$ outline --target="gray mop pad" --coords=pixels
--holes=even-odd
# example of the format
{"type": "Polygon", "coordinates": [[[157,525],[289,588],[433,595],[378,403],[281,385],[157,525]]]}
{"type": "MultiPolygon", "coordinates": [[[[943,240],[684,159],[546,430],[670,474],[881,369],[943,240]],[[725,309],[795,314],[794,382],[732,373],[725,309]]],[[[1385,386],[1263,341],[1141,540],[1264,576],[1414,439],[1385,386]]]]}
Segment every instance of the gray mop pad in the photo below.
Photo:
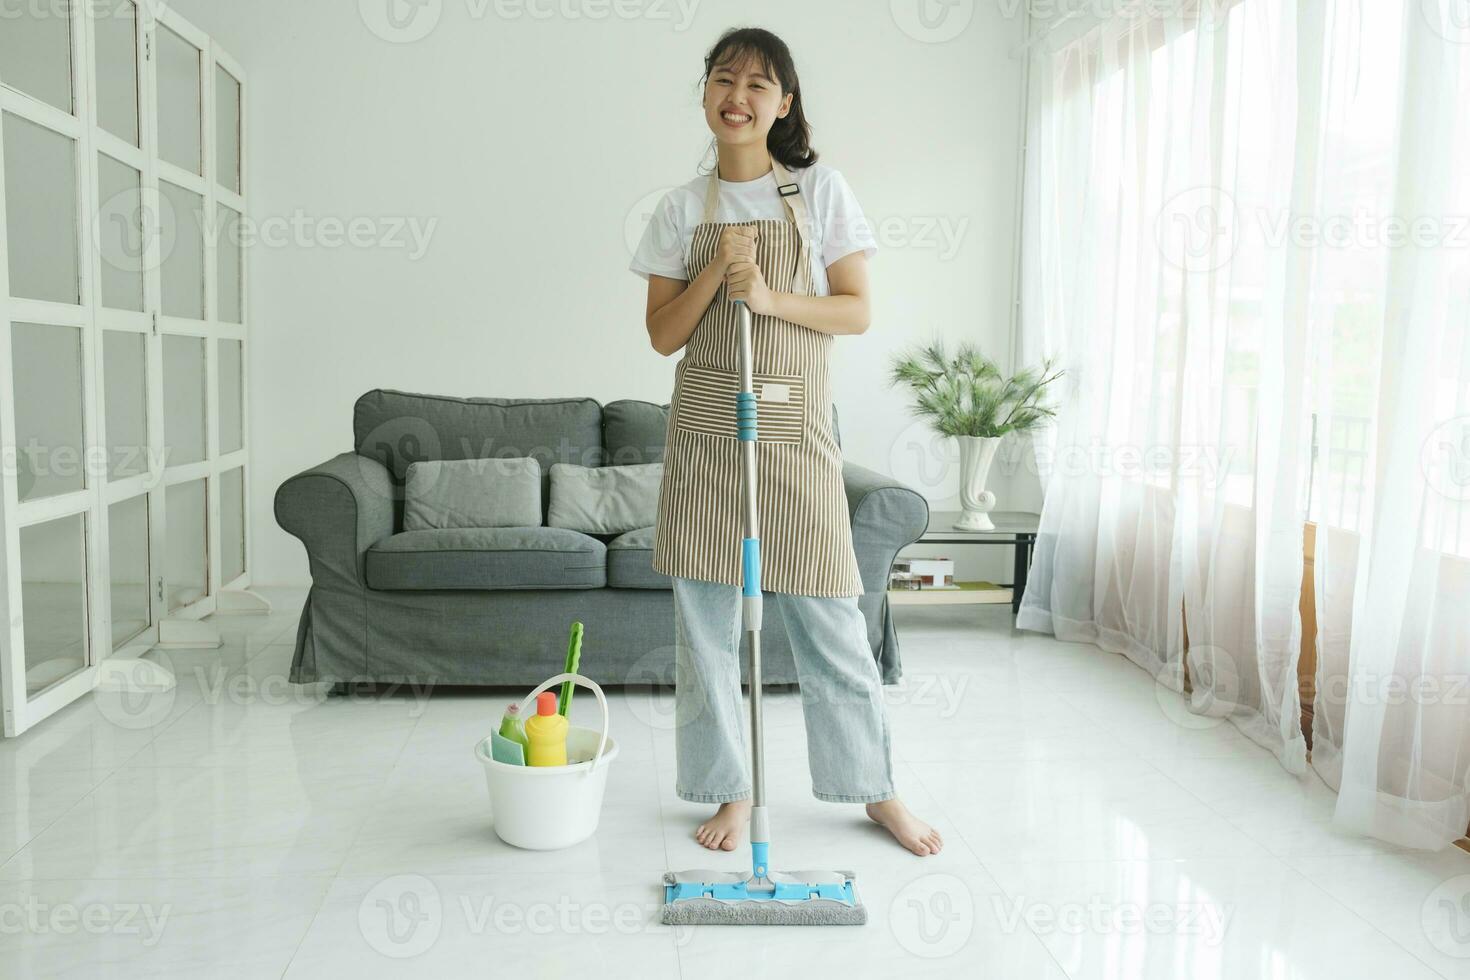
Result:
{"type": "MultiPolygon", "coordinates": [[[[808,899],[790,902],[773,900],[749,899],[732,901],[709,898],[692,898],[664,904],[661,913],[661,922],[666,925],[864,925],[868,919],[865,907],[859,900],[852,905],[830,899],[808,899]]],[[[680,881],[701,880],[707,881],[739,879],[738,875],[717,874],[712,872],[665,873],[664,884],[670,885],[680,881]]],[[[819,875],[808,872],[796,872],[789,875],[772,874],[793,880],[807,880],[831,876],[830,872],[819,875]]],[[[846,871],[836,873],[851,881],[855,877],[846,871]]]]}

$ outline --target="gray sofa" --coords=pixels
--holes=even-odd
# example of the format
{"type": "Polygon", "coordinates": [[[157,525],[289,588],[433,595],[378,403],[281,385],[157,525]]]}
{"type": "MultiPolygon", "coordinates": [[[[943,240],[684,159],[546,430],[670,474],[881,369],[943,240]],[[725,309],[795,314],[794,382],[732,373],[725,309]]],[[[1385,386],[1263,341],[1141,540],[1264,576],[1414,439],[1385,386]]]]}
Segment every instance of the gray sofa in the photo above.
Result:
{"type": "MultiPolygon", "coordinates": [[[[592,399],[465,399],[373,390],[355,402],[354,448],[284,481],[273,500],[278,524],[305,544],[313,582],[299,626],[291,675],[292,682],[361,682],[451,685],[534,685],[562,669],[570,623],[585,623],[583,672],[604,684],[668,684],[673,678],[673,611],[669,579],[651,570],[652,527],[604,537],[546,527],[402,531],[402,488],[408,464],[421,460],[532,456],[541,463],[543,522],[549,498],[549,470],[555,461],[591,466],[662,462],[668,407],[629,399],[602,405],[592,399]]],[[[901,674],[897,636],[889,612],[885,582],[897,551],[920,538],[929,514],[924,497],[887,477],[849,463],[843,470],[855,549],[866,591],[860,600],[872,649],[885,683],[896,683],[901,674]]],[[[771,684],[796,683],[788,637],[777,606],[768,603],[762,637],[763,677],[771,684]]]]}

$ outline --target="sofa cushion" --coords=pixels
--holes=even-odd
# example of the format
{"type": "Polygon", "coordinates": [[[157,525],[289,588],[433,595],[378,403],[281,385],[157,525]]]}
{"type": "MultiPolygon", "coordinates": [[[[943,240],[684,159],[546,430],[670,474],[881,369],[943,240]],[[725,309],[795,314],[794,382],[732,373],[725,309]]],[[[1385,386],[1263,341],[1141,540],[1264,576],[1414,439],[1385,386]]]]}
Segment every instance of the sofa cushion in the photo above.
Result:
{"type": "Polygon", "coordinates": [[[582,467],[558,463],[552,467],[551,500],[546,523],[550,525],[599,535],[618,534],[651,525],[656,522],[663,463],[582,467]]]}
{"type": "Polygon", "coordinates": [[[669,410],[669,404],[659,405],[645,401],[628,399],[610,402],[603,407],[603,444],[605,452],[605,463],[609,465],[631,465],[663,462],[669,410]]]}
{"type": "Polygon", "coordinates": [[[366,552],[365,573],[368,586],[376,590],[502,590],[599,588],[606,585],[606,546],[594,537],[564,529],[541,527],[430,529],[398,533],[376,544],[366,552]]]}
{"type": "Polygon", "coordinates": [[[409,464],[404,491],[403,531],[442,528],[482,528],[539,526],[542,522],[540,465],[533,457],[460,460],[427,460],[409,464]]]}
{"type": "Polygon", "coordinates": [[[541,465],[542,522],[549,500],[549,473],[552,463],[563,462],[589,466],[602,465],[602,409],[593,398],[530,399],[466,398],[415,394],[382,389],[366,392],[354,405],[354,446],[357,452],[385,464],[400,491],[410,463],[425,460],[454,460],[496,457],[532,457],[541,465]]]}
{"type": "Polygon", "coordinates": [[[672,581],[669,576],[653,571],[651,563],[655,527],[650,526],[626,532],[607,543],[607,586],[615,588],[659,589],[672,589],[672,581]]]}

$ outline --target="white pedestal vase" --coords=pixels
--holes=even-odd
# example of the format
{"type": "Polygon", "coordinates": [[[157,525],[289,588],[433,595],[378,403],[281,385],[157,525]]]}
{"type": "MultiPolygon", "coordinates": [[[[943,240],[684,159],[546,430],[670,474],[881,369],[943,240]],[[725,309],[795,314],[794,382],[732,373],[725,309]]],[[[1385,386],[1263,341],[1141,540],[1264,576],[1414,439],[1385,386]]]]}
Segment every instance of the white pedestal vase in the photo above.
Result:
{"type": "Polygon", "coordinates": [[[952,526],[957,530],[976,531],[995,530],[988,513],[995,505],[998,499],[986,487],[990,470],[1000,443],[1001,438],[956,436],[960,450],[960,474],[959,493],[962,510],[961,518],[952,526]]]}

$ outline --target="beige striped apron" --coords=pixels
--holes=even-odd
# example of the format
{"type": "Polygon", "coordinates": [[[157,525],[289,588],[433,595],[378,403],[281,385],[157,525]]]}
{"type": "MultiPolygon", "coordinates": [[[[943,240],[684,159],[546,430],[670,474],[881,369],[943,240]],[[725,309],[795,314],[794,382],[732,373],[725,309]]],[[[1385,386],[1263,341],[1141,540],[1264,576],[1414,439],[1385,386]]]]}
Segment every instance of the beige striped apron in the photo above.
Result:
{"type": "MultiPolygon", "coordinates": [[[[753,314],[753,390],[758,403],[757,466],[762,590],[810,596],[858,596],[864,592],[853,548],[840,451],[833,431],[828,359],[833,336],[773,316],[753,314]]],[[[737,313],[722,284],[694,331],[677,366],[666,437],[666,448],[652,558],[653,570],[669,575],[741,586],[742,484],[735,414],[738,385],[737,313]]],[[[702,222],[694,231],[686,272],[691,282],[715,256],[721,230],[732,225],[757,226],[756,261],[770,290],[813,296],[806,205],[791,174],[773,158],[772,166],[789,218],[727,223],[714,222],[718,200],[718,168],[710,176],[702,222]]]]}

